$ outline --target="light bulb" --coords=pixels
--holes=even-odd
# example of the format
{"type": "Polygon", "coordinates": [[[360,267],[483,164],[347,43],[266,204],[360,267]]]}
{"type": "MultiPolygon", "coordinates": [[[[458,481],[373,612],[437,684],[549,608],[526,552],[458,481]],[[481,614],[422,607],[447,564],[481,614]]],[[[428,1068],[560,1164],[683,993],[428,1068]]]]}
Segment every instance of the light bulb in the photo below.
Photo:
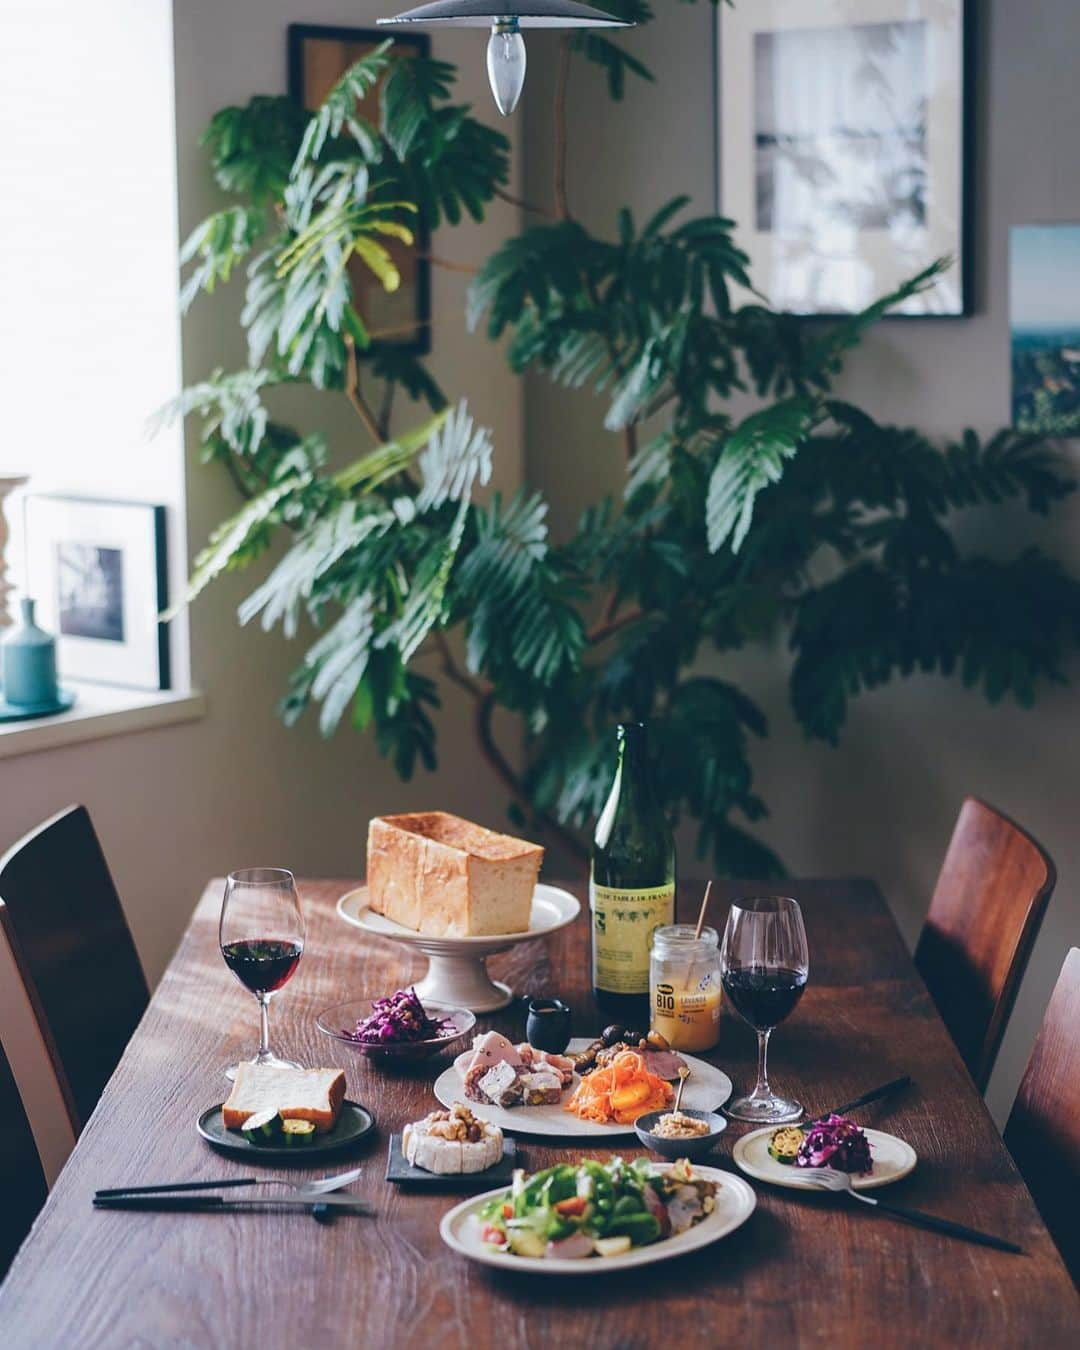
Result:
{"type": "Polygon", "coordinates": [[[511,114],[516,106],[523,87],[526,70],[526,49],[516,18],[496,19],[493,25],[487,49],[487,66],[490,84],[497,107],[504,116],[511,114]]]}

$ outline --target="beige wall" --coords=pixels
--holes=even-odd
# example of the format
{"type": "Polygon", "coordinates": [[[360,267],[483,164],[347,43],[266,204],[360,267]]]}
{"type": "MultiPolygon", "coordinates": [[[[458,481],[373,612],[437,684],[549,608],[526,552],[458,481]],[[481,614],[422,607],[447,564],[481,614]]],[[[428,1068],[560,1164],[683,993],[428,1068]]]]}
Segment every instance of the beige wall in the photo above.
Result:
{"type": "MultiPolygon", "coordinates": [[[[286,732],[273,713],[302,648],[273,635],[237,630],[235,607],[257,578],[232,576],[195,605],[191,620],[193,684],[208,693],[209,713],[199,722],[0,760],[0,846],[8,843],[60,807],[79,800],[89,806],[103,840],[149,977],[157,980],[207,878],[247,863],[277,863],[307,874],[355,875],[362,870],[366,824],[372,813],[428,803],[454,807],[481,819],[502,820],[502,795],[466,751],[468,727],[452,691],[440,716],[440,772],[402,785],[369,740],[344,728],[332,742],[321,741],[312,721],[286,732]]],[[[285,89],[285,25],[292,20],[368,26],[383,8],[374,0],[227,0],[176,0],[175,28],[180,217],[182,236],[217,202],[196,137],[218,107],[285,89]]],[[[513,488],[521,479],[521,386],[507,374],[498,350],[463,333],[463,277],[439,271],[434,278],[435,370],[450,393],[468,396],[474,413],[496,430],[496,485],[513,488]]],[[[234,283],[230,297],[198,302],[184,326],[183,365],[188,380],[242,360],[235,323],[240,291],[234,283]]],[[[239,505],[222,474],[199,466],[189,438],[188,474],[189,549],[196,552],[212,526],[239,505]]],[[[449,258],[477,262],[516,222],[516,212],[499,204],[487,225],[442,232],[435,247],[449,258]]],[[[463,96],[495,121],[476,33],[438,36],[434,52],[452,57],[463,54],[463,96]]],[[[294,410],[306,427],[327,429],[339,454],[359,453],[365,444],[352,415],[328,394],[294,410]]],[[[113,495],[123,486],[109,480],[100,489],[113,495]]],[[[167,453],[152,445],[145,454],[167,453]]]]}
{"type": "MultiPolygon", "coordinates": [[[[773,735],[755,756],[758,784],[773,813],[762,832],[796,874],[865,874],[879,879],[908,938],[916,935],[959,802],[966,792],[981,794],[1028,825],[1055,856],[1061,877],[1013,1017],[988,1098],[999,1121],[1007,1110],[1066,947],[1080,941],[1080,784],[1078,774],[1080,687],[1045,692],[1036,711],[997,709],[937,678],[916,678],[859,701],[839,750],[804,740],[785,703],[786,655],[780,649],[739,659],[736,672],[769,713],[773,735]]],[[[1080,107],[1073,62],[1080,38],[1080,7],[1072,0],[988,0],[981,29],[978,60],[977,315],[968,321],[903,322],[881,327],[851,365],[843,390],[879,416],[949,435],[970,424],[985,432],[1008,421],[1007,232],[1009,223],[1080,220],[1080,152],[1074,132],[1080,107]]],[[[710,5],[661,2],[658,22],[623,39],[658,76],[655,84],[634,83],[623,104],[609,104],[597,71],[575,67],[570,83],[570,206],[594,229],[611,232],[618,205],[630,204],[639,220],[676,193],[693,193],[695,210],[711,209],[715,179],[710,5]]],[[[567,530],[585,501],[622,484],[619,443],[599,429],[600,409],[588,394],[569,395],[531,377],[526,386],[526,475],[553,496],[556,525],[567,530]]],[[[527,198],[550,201],[552,43],[530,38],[531,66],[526,94],[527,198]]],[[[1050,526],[998,514],[969,525],[971,544],[991,548],[1038,538],[1080,570],[1080,503],[1075,499],[1050,526]]],[[[1080,470],[1077,442],[1067,450],[1080,470]]]]}

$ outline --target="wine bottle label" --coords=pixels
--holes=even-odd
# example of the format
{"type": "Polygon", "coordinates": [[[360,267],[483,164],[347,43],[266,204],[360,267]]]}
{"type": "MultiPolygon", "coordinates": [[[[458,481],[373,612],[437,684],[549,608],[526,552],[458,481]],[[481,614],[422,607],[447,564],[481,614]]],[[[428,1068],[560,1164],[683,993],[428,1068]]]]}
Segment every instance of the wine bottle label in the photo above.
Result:
{"type": "Polygon", "coordinates": [[[592,882],[590,888],[593,936],[594,981],[597,987],[611,993],[646,996],[649,991],[649,959],[652,936],[656,928],[673,922],[675,886],[673,882],[650,888],[628,889],[605,887],[592,882]]]}

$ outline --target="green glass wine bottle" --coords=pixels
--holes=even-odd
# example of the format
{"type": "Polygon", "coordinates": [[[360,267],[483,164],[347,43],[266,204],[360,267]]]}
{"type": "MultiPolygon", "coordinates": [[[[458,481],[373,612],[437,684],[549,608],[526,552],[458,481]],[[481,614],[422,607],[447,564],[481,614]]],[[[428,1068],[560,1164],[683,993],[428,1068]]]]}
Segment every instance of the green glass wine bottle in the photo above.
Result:
{"type": "Polygon", "coordinates": [[[675,876],[675,847],[672,831],[655,791],[647,753],[645,725],[628,722],[617,727],[618,761],[612,788],[595,828],[590,871],[590,902],[592,937],[592,982],[597,1003],[604,1012],[645,1033],[648,1027],[649,955],[652,935],[657,927],[674,922],[675,876]]]}

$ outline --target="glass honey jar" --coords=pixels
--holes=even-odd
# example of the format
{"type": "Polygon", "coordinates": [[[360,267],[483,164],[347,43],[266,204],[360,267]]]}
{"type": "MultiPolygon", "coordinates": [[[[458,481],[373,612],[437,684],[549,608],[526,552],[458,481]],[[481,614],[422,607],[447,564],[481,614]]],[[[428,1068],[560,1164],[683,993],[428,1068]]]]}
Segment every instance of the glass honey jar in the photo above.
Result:
{"type": "Polygon", "coordinates": [[[658,927],[653,934],[650,955],[650,1029],[664,1036],[674,1050],[691,1052],[711,1049],[718,1043],[722,1000],[718,932],[705,926],[698,938],[692,925],[674,924],[658,927]]]}

